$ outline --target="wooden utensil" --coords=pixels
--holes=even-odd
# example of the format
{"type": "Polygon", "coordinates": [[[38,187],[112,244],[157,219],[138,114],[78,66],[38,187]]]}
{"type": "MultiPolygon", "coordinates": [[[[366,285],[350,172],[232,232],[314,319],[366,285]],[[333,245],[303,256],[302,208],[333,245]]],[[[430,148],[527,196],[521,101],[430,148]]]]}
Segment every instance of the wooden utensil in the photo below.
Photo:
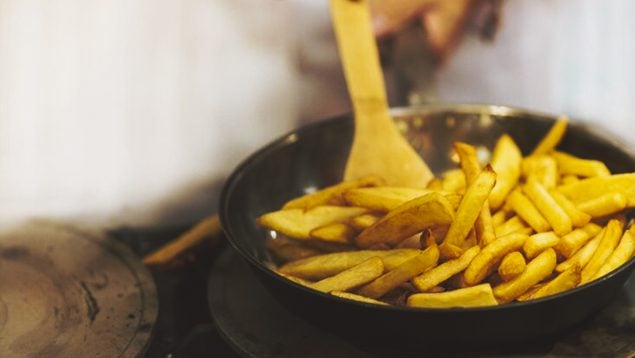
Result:
{"type": "Polygon", "coordinates": [[[341,59],[355,115],[355,130],[352,147],[348,159],[344,175],[345,181],[371,174],[381,175],[391,185],[422,187],[434,176],[427,165],[399,132],[389,114],[385,86],[376,43],[372,32],[370,13],[367,0],[330,0],[331,13],[341,59]]]}

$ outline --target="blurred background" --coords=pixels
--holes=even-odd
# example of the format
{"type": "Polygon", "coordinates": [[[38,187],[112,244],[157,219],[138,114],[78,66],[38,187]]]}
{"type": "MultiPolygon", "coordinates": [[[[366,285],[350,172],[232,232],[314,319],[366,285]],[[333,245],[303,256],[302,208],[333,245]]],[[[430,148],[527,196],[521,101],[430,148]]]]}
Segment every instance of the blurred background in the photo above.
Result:
{"type": "MultiPolygon", "coordinates": [[[[99,1],[73,0],[0,0],[0,224],[37,216],[60,217],[103,226],[190,222],[214,211],[222,181],[240,161],[257,148],[301,124],[351,111],[331,29],[327,0],[121,0],[99,1]]],[[[389,1],[374,0],[373,4],[375,32],[380,40],[392,105],[441,101],[502,104],[555,113],[562,113],[591,122],[635,146],[630,130],[635,106],[635,3],[627,0],[435,0],[389,1]]]]}

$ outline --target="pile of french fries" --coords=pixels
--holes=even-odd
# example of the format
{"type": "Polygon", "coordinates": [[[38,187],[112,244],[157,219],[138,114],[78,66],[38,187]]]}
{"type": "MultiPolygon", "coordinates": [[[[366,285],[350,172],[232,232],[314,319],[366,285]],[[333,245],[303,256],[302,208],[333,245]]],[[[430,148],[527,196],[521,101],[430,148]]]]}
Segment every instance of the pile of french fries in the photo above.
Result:
{"type": "Polygon", "coordinates": [[[262,215],[258,220],[259,224],[271,230],[274,238],[267,240],[267,248],[281,263],[275,271],[288,279],[316,290],[344,298],[381,305],[387,304],[437,308],[488,306],[535,299],[559,293],[597,279],[616,269],[631,258],[635,250],[635,227],[627,218],[628,209],[635,206],[635,173],[612,175],[603,162],[576,157],[556,150],[568,124],[566,117],[561,117],[526,158],[509,135],[503,135],[498,139],[488,164],[479,163],[475,147],[458,141],[454,146],[460,168],[448,170],[423,188],[385,186],[382,178],[370,176],[338,184],[287,202],[281,210],[262,215]]]}

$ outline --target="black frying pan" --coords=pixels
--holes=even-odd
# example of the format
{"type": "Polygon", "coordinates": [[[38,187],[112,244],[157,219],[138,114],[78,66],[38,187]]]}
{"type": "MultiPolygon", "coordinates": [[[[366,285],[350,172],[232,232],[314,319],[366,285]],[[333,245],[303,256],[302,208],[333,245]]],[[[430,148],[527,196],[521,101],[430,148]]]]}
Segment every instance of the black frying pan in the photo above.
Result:
{"type": "MultiPolygon", "coordinates": [[[[280,277],[268,269],[273,261],[265,248],[266,231],[257,225],[255,219],[263,213],[279,209],[285,201],[301,195],[310,187],[320,188],[338,182],[341,178],[353,134],[353,123],[350,116],[342,116],[304,127],[275,141],[254,154],[241,164],[228,179],[221,197],[220,218],[227,237],[236,250],[246,259],[272,294],[292,311],[329,330],[354,340],[380,348],[426,349],[430,347],[456,349],[487,345],[501,345],[532,340],[553,338],[567,328],[579,323],[605,305],[625,283],[633,271],[635,259],[605,277],[570,291],[534,301],[483,308],[419,309],[404,307],[385,307],[349,301],[311,290],[280,277]]],[[[454,166],[449,157],[452,143],[459,140],[491,149],[501,133],[510,133],[526,155],[553,124],[554,117],[500,106],[454,105],[395,109],[393,115],[406,136],[436,173],[454,166]]],[[[580,122],[573,122],[559,148],[576,155],[602,160],[615,173],[635,171],[635,155],[620,143],[580,122]]]]}

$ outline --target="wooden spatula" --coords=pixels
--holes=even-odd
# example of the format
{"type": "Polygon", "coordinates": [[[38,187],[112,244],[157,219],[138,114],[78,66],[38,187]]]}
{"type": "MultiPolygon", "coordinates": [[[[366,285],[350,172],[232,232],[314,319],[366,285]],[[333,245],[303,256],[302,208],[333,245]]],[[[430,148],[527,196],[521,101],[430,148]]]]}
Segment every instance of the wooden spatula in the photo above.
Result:
{"type": "Polygon", "coordinates": [[[389,114],[385,86],[381,69],[377,47],[372,31],[370,14],[367,0],[330,0],[331,13],[336,35],[339,51],[345,74],[348,88],[355,114],[355,134],[345,170],[344,179],[349,180],[372,174],[380,175],[391,185],[418,187],[423,187],[433,176],[429,168],[398,131],[389,114]]]}

